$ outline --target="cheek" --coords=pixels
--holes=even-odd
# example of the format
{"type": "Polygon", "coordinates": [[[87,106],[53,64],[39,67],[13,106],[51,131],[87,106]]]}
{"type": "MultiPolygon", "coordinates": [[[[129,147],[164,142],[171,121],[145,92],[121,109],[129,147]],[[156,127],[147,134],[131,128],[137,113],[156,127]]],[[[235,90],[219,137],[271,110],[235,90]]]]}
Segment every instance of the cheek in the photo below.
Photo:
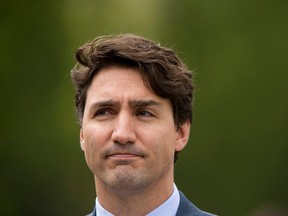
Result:
{"type": "Polygon", "coordinates": [[[142,143],[145,143],[145,147],[147,148],[155,154],[154,156],[158,158],[159,160],[160,156],[163,160],[171,159],[169,158],[174,157],[176,138],[176,132],[174,132],[174,128],[172,128],[168,126],[161,125],[160,127],[156,127],[152,129],[142,130],[141,135],[142,139],[142,143]]]}
{"type": "Polygon", "coordinates": [[[104,131],[103,128],[91,127],[87,127],[83,130],[84,138],[84,151],[86,160],[90,165],[95,164],[96,164],[96,161],[99,160],[99,159],[101,152],[102,147],[109,141],[109,137],[105,129],[104,131]]]}
{"type": "Polygon", "coordinates": [[[110,138],[109,128],[101,126],[95,125],[89,124],[91,125],[87,125],[83,130],[83,133],[84,139],[87,144],[86,148],[90,149],[88,150],[93,150],[95,147],[95,145],[98,146],[104,145],[105,141],[106,143],[110,138]]]}

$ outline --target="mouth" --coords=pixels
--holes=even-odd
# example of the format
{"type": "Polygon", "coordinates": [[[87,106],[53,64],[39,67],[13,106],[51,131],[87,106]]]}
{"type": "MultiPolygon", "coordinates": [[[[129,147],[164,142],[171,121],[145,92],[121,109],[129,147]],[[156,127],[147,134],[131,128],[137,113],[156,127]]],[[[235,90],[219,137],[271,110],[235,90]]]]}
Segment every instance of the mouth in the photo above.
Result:
{"type": "Polygon", "coordinates": [[[140,155],[131,153],[112,153],[114,154],[110,154],[106,156],[106,159],[119,160],[133,160],[143,156],[140,155]]]}

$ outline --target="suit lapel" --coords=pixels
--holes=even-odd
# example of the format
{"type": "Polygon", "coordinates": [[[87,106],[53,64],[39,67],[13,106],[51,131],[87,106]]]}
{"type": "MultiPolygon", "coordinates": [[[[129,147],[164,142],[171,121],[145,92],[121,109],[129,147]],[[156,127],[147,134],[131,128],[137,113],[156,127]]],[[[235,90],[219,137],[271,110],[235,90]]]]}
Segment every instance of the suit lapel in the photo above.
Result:
{"type": "Polygon", "coordinates": [[[204,216],[209,214],[206,214],[195,206],[195,205],[190,202],[181,191],[179,191],[180,197],[180,203],[177,211],[176,216],[204,216]]]}

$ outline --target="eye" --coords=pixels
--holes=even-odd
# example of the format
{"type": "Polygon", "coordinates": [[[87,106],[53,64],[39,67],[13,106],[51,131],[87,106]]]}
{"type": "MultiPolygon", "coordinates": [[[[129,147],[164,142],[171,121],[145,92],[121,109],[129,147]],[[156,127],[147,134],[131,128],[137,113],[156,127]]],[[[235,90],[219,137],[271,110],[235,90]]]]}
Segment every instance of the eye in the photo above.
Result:
{"type": "Polygon", "coordinates": [[[104,108],[106,109],[101,109],[97,110],[94,114],[94,117],[99,118],[104,118],[108,116],[113,114],[112,110],[108,109],[104,108]]]}
{"type": "Polygon", "coordinates": [[[138,116],[147,117],[153,117],[154,115],[150,112],[146,110],[139,110],[136,115],[138,116]]]}

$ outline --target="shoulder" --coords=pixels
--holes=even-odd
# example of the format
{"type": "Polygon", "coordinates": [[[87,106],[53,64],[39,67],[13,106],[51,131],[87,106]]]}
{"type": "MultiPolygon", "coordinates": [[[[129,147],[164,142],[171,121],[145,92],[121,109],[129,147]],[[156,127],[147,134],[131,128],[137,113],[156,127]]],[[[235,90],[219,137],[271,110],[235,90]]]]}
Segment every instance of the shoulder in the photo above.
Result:
{"type": "MultiPolygon", "coordinates": [[[[216,216],[216,215],[203,211],[196,207],[193,203],[189,201],[181,191],[179,191],[180,197],[180,203],[177,211],[176,216],[216,216]]],[[[94,208],[93,212],[85,216],[96,216],[96,208],[94,208]]]]}
{"type": "Polygon", "coordinates": [[[179,208],[178,208],[176,216],[216,216],[216,215],[203,211],[198,208],[190,201],[189,201],[181,191],[179,191],[180,197],[180,201],[179,208]]]}

